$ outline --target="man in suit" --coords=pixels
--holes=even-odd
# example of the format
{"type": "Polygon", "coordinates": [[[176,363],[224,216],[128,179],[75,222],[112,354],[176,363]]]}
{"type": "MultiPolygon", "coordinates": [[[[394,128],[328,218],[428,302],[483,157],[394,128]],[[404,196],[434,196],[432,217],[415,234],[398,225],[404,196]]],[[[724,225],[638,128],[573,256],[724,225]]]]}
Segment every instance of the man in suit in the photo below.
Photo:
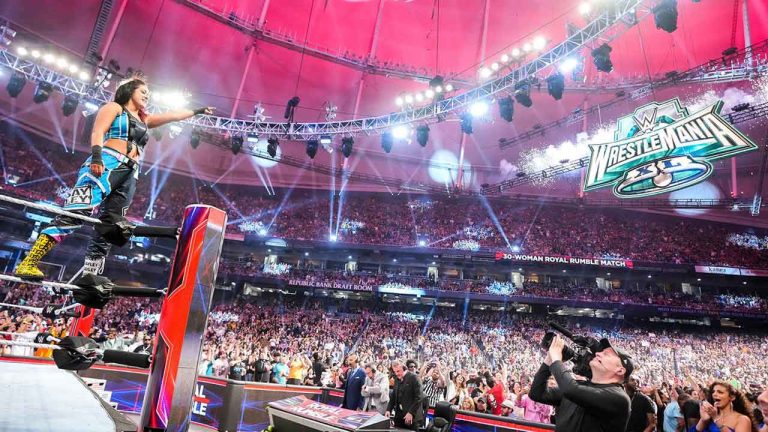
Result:
{"type": "Polygon", "coordinates": [[[387,375],[378,371],[374,364],[368,364],[365,368],[366,378],[365,383],[362,389],[362,394],[365,398],[365,411],[372,409],[377,411],[381,414],[385,414],[389,400],[389,381],[387,375]]]}
{"type": "Polygon", "coordinates": [[[366,377],[365,371],[359,367],[357,354],[350,354],[347,359],[347,364],[349,367],[344,386],[345,390],[342,405],[343,408],[351,410],[363,410],[365,401],[362,395],[362,390],[366,377]]]}
{"type": "Polygon", "coordinates": [[[392,362],[391,366],[396,376],[394,392],[389,402],[387,410],[387,414],[393,417],[395,426],[412,430],[416,430],[423,425],[425,417],[422,399],[422,392],[421,383],[414,373],[405,370],[404,365],[398,360],[392,362]]]}

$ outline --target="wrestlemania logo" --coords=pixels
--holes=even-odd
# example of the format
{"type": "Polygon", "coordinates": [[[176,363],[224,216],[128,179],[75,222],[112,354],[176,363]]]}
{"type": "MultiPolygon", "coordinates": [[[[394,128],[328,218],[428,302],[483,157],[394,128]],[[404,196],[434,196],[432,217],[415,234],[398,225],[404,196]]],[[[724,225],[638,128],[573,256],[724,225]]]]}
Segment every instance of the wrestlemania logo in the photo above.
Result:
{"type": "Polygon", "coordinates": [[[663,103],[651,103],[637,108],[633,114],[618,119],[614,143],[589,145],[591,153],[584,185],[584,192],[613,185],[613,193],[620,198],[632,198],[649,196],[682,189],[701,182],[713,173],[713,161],[757,149],[754,143],[719,115],[724,102],[720,101],[691,115],[676,97],[663,103]]]}

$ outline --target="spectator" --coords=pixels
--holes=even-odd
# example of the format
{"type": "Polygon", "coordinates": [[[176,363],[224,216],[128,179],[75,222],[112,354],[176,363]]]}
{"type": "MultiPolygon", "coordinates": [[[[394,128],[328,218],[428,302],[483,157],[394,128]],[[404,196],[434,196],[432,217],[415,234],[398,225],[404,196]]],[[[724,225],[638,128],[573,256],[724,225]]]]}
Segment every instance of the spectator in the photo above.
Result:
{"type": "Polygon", "coordinates": [[[366,380],[366,373],[359,365],[358,360],[358,356],[354,354],[350,354],[347,358],[347,364],[349,367],[346,377],[344,389],[345,389],[343,398],[342,407],[351,410],[362,410],[365,402],[362,393],[362,389],[366,380]]]}
{"type": "Polygon", "coordinates": [[[107,337],[105,341],[101,345],[102,349],[107,350],[116,350],[125,351],[127,348],[123,338],[118,337],[117,330],[116,328],[110,328],[107,333],[107,337]]]}
{"type": "Polygon", "coordinates": [[[437,402],[445,400],[446,394],[446,385],[445,380],[440,371],[440,367],[437,359],[433,359],[432,363],[425,363],[421,371],[420,375],[423,376],[422,385],[422,389],[429,401],[429,406],[435,406],[437,402]]]}
{"type": "Polygon", "coordinates": [[[362,389],[361,394],[365,398],[364,411],[374,410],[383,415],[386,413],[389,400],[389,383],[386,374],[379,372],[373,363],[365,366],[366,379],[362,389]]]}
{"type": "Polygon", "coordinates": [[[134,348],[133,352],[135,353],[151,355],[153,350],[153,343],[152,336],[145,334],[142,340],[142,344],[134,348]]]}
{"type": "Polygon", "coordinates": [[[422,390],[420,381],[412,371],[406,370],[401,362],[397,361],[393,361],[391,365],[393,371],[396,377],[394,390],[387,409],[387,413],[393,417],[395,426],[412,430],[416,430],[423,425],[425,419],[425,415],[422,403],[422,390]]]}
{"type": "Polygon", "coordinates": [[[652,432],[656,430],[656,405],[652,402],[650,398],[645,395],[638,389],[639,383],[635,377],[630,377],[625,384],[625,389],[631,401],[631,411],[626,430],[626,432],[652,432]]]}
{"type": "Polygon", "coordinates": [[[289,371],[289,367],[285,362],[286,357],[279,354],[275,356],[274,366],[273,364],[272,371],[271,382],[279,384],[287,384],[287,379],[289,371]]]}
{"type": "Polygon", "coordinates": [[[731,384],[724,381],[715,381],[710,385],[709,390],[713,403],[703,402],[701,408],[700,419],[695,428],[699,432],[707,430],[742,432],[750,432],[757,427],[753,426],[752,409],[751,405],[742,392],[734,388],[731,384]],[[712,429],[713,424],[717,429],[712,429]]]}

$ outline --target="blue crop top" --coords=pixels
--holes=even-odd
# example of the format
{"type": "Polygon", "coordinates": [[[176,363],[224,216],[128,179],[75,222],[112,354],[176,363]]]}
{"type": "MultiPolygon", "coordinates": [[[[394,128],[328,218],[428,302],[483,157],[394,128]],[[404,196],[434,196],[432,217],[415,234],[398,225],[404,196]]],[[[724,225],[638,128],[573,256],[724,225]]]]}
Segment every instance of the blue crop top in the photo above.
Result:
{"type": "Polygon", "coordinates": [[[146,124],[132,115],[124,109],[113,121],[110,127],[104,136],[104,141],[111,139],[116,139],[128,142],[127,153],[131,153],[133,144],[139,147],[139,153],[143,152],[144,147],[147,143],[148,139],[148,129],[146,124]]]}

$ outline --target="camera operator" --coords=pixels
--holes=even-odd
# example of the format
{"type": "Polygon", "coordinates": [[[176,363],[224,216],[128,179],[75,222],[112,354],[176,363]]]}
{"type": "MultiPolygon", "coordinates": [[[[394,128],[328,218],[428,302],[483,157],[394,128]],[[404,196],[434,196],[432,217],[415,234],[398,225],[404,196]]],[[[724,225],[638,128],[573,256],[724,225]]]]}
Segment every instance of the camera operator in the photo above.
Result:
{"type": "Polygon", "coordinates": [[[607,339],[600,340],[601,349],[589,363],[592,374],[592,380],[578,383],[562,363],[564,340],[557,334],[551,342],[546,359],[535,375],[529,394],[532,400],[556,407],[556,432],[616,432],[625,430],[630,413],[630,400],[623,387],[624,380],[629,377],[634,368],[630,357],[622,351],[611,346],[607,339]],[[550,375],[554,375],[558,388],[547,388],[547,381],[550,375]]]}

